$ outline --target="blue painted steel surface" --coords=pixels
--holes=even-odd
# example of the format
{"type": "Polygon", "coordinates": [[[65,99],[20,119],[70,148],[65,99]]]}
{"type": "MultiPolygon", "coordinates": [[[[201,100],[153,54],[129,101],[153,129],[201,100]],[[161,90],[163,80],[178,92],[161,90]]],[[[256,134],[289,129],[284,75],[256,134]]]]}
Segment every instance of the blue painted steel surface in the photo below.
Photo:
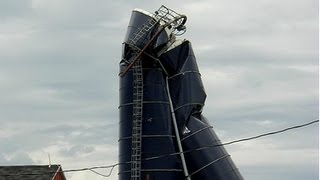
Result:
{"type": "MultiPolygon", "coordinates": [[[[144,54],[141,58],[143,65],[143,112],[142,147],[142,162],[141,179],[156,180],[181,180],[185,179],[183,174],[181,161],[178,152],[170,111],[168,95],[170,95],[175,111],[175,116],[177,120],[184,151],[189,151],[185,154],[187,166],[191,179],[196,180],[239,180],[243,179],[230,157],[223,146],[212,147],[199,150],[194,149],[208,146],[217,145],[221,143],[206,119],[201,114],[206,97],[201,78],[193,51],[189,41],[184,41],[183,43],[158,57],[166,71],[168,72],[170,94],[166,93],[166,75],[157,61],[144,54]],[[148,160],[151,157],[159,157],[154,159],[148,160]]],[[[119,180],[130,180],[130,174],[132,119],[133,95],[133,80],[132,69],[120,79],[120,104],[119,109],[120,113],[119,164],[119,180]]],[[[123,46],[122,59],[120,63],[120,71],[126,68],[133,57],[135,52],[126,44],[135,31],[145,22],[152,17],[138,11],[133,11],[129,24],[123,46]]],[[[156,42],[145,52],[156,57],[157,51],[156,46],[170,40],[166,34],[162,34],[156,42]]],[[[151,30],[145,37],[145,41],[135,45],[141,49],[152,36],[155,30],[151,30]]]]}
{"type": "Polygon", "coordinates": [[[179,125],[182,143],[184,151],[191,151],[185,154],[187,166],[192,179],[203,180],[203,179],[207,180],[211,179],[218,180],[228,180],[243,179],[230,157],[223,146],[212,147],[201,150],[194,150],[203,147],[222,144],[219,139],[206,119],[201,113],[206,97],[205,91],[201,80],[201,76],[199,72],[194,54],[191,45],[189,41],[185,41],[179,46],[161,55],[160,60],[169,74],[169,79],[170,95],[174,105],[176,118],[179,125]]]}

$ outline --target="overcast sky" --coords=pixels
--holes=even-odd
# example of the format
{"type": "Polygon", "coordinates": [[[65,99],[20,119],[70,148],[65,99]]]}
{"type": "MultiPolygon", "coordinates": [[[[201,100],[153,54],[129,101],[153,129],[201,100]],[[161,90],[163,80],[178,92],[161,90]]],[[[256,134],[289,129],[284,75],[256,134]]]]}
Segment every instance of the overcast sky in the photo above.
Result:
{"type": "MultiPolygon", "coordinates": [[[[163,4],[188,16],[187,31],[181,38],[189,39],[192,43],[208,97],[204,109],[204,113],[223,142],[280,129],[318,119],[319,114],[318,43],[318,0],[246,0],[238,1],[224,0],[164,1],[158,1],[62,0],[0,0],[0,165],[35,164],[48,164],[48,153],[50,153],[52,163],[61,164],[64,169],[70,169],[112,164],[117,162],[118,148],[118,64],[121,54],[121,46],[132,9],[139,8],[152,12],[163,4]]],[[[246,180],[298,180],[302,179],[317,180],[319,173],[319,125],[315,124],[308,127],[243,143],[225,146],[246,180]]],[[[105,179],[89,172],[67,173],[68,180],[98,180],[105,179]]],[[[115,171],[110,179],[117,180],[117,171],[115,171]]],[[[98,171],[107,174],[108,171],[98,171]]]]}

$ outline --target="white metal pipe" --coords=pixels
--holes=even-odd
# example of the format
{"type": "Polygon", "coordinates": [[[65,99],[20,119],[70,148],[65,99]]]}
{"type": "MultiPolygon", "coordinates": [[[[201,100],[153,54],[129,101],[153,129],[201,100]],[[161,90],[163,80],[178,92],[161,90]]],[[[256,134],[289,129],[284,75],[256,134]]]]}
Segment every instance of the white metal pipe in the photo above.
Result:
{"type": "Polygon", "coordinates": [[[166,77],[166,87],[168,95],[169,105],[170,103],[170,109],[172,117],[173,123],[174,128],[177,141],[178,147],[180,153],[179,153],[181,158],[184,174],[187,180],[191,180],[191,179],[188,172],[186,163],[184,155],[182,146],[180,137],[178,128],[174,111],[173,105],[170,94],[168,79],[168,77],[166,77]]]}

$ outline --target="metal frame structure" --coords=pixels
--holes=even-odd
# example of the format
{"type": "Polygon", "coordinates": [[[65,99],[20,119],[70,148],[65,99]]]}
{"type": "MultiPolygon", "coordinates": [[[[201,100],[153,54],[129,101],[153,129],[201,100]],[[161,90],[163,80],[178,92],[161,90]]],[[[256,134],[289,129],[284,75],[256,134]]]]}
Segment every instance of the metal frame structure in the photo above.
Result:
{"type": "MultiPolygon", "coordinates": [[[[134,85],[133,104],[133,114],[132,137],[132,142],[131,165],[131,180],[141,180],[141,156],[142,134],[142,125],[143,97],[143,81],[142,64],[140,58],[145,51],[154,41],[166,27],[170,26],[176,34],[183,34],[186,29],[184,25],[187,19],[185,15],[181,15],[170,9],[162,5],[153,15],[154,17],[150,19],[146,22],[135,32],[133,37],[129,41],[129,43],[135,52],[135,56],[132,61],[124,71],[120,75],[122,78],[129,70],[129,69],[133,68],[134,85]],[[145,46],[140,50],[139,48],[135,48],[135,44],[142,40],[146,33],[148,33],[159,22],[163,23],[162,24],[157,31],[145,46]]],[[[177,139],[178,146],[185,176],[189,180],[190,180],[184,156],[176,121],[172,104],[171,99],[170,100],[170,106],[172,114],[173,122],[177,139]]],[[[170,99],[169,88],[168,90],[168,96],[170,99]]]]}
{"type": "Polygon", "coordinates": [[[172,10],[164,6],[161,6],[154,14],[155,21],[153,18],[152,18],[144,24],[141,28],[137,30],[133,37],[129,42],[133,47],[135,43],[136,43],[141,40],[144,35],[152,29],[157,23],[158,22],[165,22],[158,29],[157,31],[152,37],[149,41],[140,51],[136,49],[137,53],[135,57],[132,61],[123,72],[119,73],[122,78],[134,65],[140,58],[144,52],[154,41],[166,27],[171,26],[172,29],[177,33],[181,31],[185,31],[186,29],[184,25],[187,21],[187,17],[184,15],[179,14],[172,10]]]}
{"type": "Polygon", "coordinates": [[[124,44],[123,55],[120,64],[120,130],[119,179],[123,180],[162,179],[174,180],[172,179],[187,180],[214,179],[221,180],[239,180],[243,179],[227,152],[221,145],[204,151],[201,147],[213,144],[219,144],[220,141],[207,121],[201,114],[206,96],[202,84],[199,71],[189,40],[176,40],[175,37],[183,34],[186,30],[185,24],[187,17],[164,6],[162,6],[152,14],[142,10],[133,10],[124,44]],[[161,159],[153,157],[161,157],[161,159]]]}

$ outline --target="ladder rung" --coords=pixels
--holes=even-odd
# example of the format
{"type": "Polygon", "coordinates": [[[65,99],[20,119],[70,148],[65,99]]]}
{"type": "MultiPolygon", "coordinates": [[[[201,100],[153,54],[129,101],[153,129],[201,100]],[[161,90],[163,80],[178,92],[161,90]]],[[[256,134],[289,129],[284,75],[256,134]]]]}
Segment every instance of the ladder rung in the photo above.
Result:
{"type": "MultiPolygon", "coordinates": [[[[131,180],[140,180],[141,178],[141,155],[142,141],[141,143],[142,137],[142,121],[143,115],[142,117],[143,99],[143,76],[142,65],[141,60],[137,61],[133,67],[133,76],[134,80],[133,87],[133,111],[132,132],[132,139],[131,162],[131,180]]],[[[134,42],[138,42],[140,37],[142,37],[144,32],[146,32],[145,27],[141,28],[140,32],[137,32],[136,36],[133,40],[134,42]]]]}

